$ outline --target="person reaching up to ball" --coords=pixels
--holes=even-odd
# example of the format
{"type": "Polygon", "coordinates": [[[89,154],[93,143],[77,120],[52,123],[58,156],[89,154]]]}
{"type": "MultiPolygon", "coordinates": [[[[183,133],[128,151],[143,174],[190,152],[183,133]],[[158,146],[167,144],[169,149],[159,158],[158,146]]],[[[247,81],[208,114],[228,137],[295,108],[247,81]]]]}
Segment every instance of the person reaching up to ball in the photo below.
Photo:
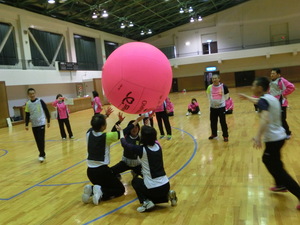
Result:
{"type": "Polygon", "coordinates": [[[142,205],[136,209],[137,211],[142,213],[155,207],[155,204],[162,203],[166,203],[170,201],[172,206],[177,205],[177,198],[175,190],[170,190],[170,185],[169,180],[165,172],[163,161],[163,156],[162,149],[160,145],[157,141],[157,133],[154,127],[146,126],[142,126],[141,133],[141,139],[142,145],[137,145],[131,144],[127,142],[122,129],[119,125],[117,128],[120,132],[120,137],[122,146],[127,149],[132,151],[137,154],[142,166],[142,172],[143,178],[136,176],[132,181],[132,185],[137,195],[139,200],[142,205]]]}
{"type": "Polygon", "coordinates": [[[98,205],[101,200],[107,200],[113,197],[117,197],[123,195],[125,191],[124,187],[120,180],[113,174],[110,167],[108,166],[110,162],[110,145],[118,140],[119,136],[118,132],[104,132],[107,126],[106,119],[113,111],[110,106],[107,110],[105,115],[101,114],[97,114],[92,117],[91,122],[92,127],[88,130],[86,135],[87,143],[87,164],[88,166],[87,171],[87,175],[89,179],[93,185],[86,185],[83,192],[82,196],[82,200],[84,203],[88,203],[91,196],[94,205],[98,205]]]}
{"type": "Polygon", "coordinates": [[[149,112],[141,114],[138,115],[140,116],[144,116],[143,120],[143,124],[146,125],[147,120],[150,124],[152,128],[154,125],[153,119],[154,113],[153,111],[149,111],[149,112]]]}
{"type": "MultiPolygon", "coordinates": [[[[126,171],[130,169],[134,178],[137,175],[141,175],[141,164],[136,153],[125,147],[123,147],[123,154],[122,159],[120,162],[113,166],[111,168],[114,174],[119,178],[121,178],[121,173],[126,171]]],[[[139,136],[140,128],[139,121],[143,120],[145,116],[140,116],[135,120],[131,120],[123,131],[126,141],[131,144],[136,145],[140,145],[140,134],[139,136]]],[[[119,121],[115,124],[119,126],[124,119],[123,115],[121,112],[117,115],[119,116],[119,121]]],[[[112,132],[117,130],[116,126],[114,126],[112,130],[112,132]]]]}

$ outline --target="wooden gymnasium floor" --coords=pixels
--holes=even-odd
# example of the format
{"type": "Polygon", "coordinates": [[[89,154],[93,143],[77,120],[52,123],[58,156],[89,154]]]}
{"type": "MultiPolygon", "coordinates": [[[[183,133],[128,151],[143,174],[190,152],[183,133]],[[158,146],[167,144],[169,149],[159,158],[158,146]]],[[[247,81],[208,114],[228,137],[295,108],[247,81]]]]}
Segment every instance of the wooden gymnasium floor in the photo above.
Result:
{"type": "MultiPolygon", "coordinates": [[[[241,101],[237,95],[238,91],[251,94],[250,86],[241,88],[231,88],[230,92],[235,104],[234,114],[226,116],[229,129],[229,143],[224,143],[222,138],[215,140],[207,140],[210,133],[209,111],[208,102],[204,91],[170,94],[171,99],[175,105],[175,116],[170,118],[173,135],[173,140],[159,140],[163,148],[165,168],[170,180],[172,189],[176,190],[179,199],[177,207],[172,207],[168,204],[162,204],[156,207],[152,212],[139,213],[135,210],[139,205],[130,182],[132,174],[124,173],[122,181],[127,189],[124,196],[108,201],[102,202],[97,206],[81,203],[81,196],[84,185],[89,183],[86,174],[86,145],[85,134],[88,129],[93,110],[87,110],[71,114],[70,119],[75,139],[62,141],[60,137],[57,121],[51,120],[51,126],[46,132],[46,143],[47,161],[43,163],[38,163],[38,153],[31,129],[26,132],[23,124],[0,130],[0,224],[7,225],[29,224],[34,225],[112,224],[129,225],[168,224],[189,225],[295,225],[300,224],[300,212],[296,210],[297,200],[291,193],[269,193],[268,188],[273,185],[273,180],[261,161],[262,150],[253,149],[251,139],[256,131],[258,123],[258,117],[252,104],[246,101],[241,101]],[[197,98],[200,104],[202,115],[185,116],[187,105],[193,97],[197,98]]],[[[299,89],[289,96],[290,106],[288,110],[288,122],[294,134],[287,142],[281,154],[287,170],[300,183],[300,98],[299,89]]],[[[122,152],[119,142],[111,147],[111,166],[120,161],[122,152]]],[[[118,109],[108,120],[108,130],[116,122],[118,109]]],[[[126,114],[124,125],[136,116],[126,114]]],[[[295,85],[300,88],[300,82],[295,85]]]]}

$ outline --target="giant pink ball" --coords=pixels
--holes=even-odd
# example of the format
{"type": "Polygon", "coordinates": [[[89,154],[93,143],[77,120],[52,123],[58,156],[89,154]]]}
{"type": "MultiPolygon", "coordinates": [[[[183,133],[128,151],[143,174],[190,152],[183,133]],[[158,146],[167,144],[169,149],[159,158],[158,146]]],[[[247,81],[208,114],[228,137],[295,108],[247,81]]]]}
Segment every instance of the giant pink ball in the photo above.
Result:
{"type": "Polygon", "coordinates": [[[123,45],[116,49],[108,58],[103,67],[102,78],[103,91],[109,102],[122,111],[131,114],[140,114],[155,110],[159,106],[163,104],[163,102],[169,94],[172,82],[172,70],[168,59],[160,50],[150,44],[139,42],[132,42],[123,45]]]}

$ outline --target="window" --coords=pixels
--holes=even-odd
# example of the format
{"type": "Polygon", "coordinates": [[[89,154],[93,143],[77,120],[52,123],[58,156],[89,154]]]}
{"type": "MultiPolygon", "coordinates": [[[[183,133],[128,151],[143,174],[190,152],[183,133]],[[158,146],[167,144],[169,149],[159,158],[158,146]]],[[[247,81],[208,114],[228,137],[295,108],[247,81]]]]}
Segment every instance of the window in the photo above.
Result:
{"type": "Polygon", "coordinates": [[[12,25],[4,23],[0,23],[0,65],[16,65],[18,62],[17,52],[16,49],[15,38],[14,29],[12,25]]]}
{"type": "Polygon", "coordinates": [[[76,34],[74,34],[74,39],[76,54],[78,66],[78,70],[98,70],[98,65],[96,44],[94,38],[87,37],[76,34]]]}
{"type": "Polygon", "coordinates": [[[50,65],[54,66],[54,62],[57,61],[66,61],[66,52],[64,39],[63,35],[38,30],[31,28],[29,28],[28,34],[29,34],[32,63],[35,66],[50,66],[50,65]]]}
{"type": "Polygon", "coordinates": [[[206,33],[208,34],[203,34],[201,35],[202,49],[203,55],[206,54],[218,53],[217,38],[217,34],[215,33],[206,33]]]}
{"type": "Polygon", "coordinates": [[[214,42],[202,43],[203,53],[203,54],[207,54],[218,53],[217,41],[216,43],[216,41],[214,42]]]}
{"type": "Polygon", "coordinates": [[[168,59],[175,58],[175,46],[170,46],[168,47],[160,48],[161,51],[165,54],[168,59]]]}
{"type": "Polygon", "coordinates": [[[119,45],[119,44],[114,42],[108,41],[104,41],[105,46],[105,50],[106,58],[108,58],[111,53],[120,46],[119,45]]]}

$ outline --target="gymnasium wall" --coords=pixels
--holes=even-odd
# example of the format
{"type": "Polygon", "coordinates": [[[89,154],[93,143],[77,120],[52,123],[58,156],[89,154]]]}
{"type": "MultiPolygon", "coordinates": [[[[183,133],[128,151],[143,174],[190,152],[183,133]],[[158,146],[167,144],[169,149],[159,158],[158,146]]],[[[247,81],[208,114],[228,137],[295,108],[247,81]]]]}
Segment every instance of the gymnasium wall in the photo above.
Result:
{"type": "Polygon", "coordinates": [[[0,65],[0,81],[5,81],[7,88],[9,111],[10,118],[16,115],[13,106],[22,106],[27,100],[27,96],[26,92],[29,87],[35,88],[37,92],[37,96],[42,98],[46,102],[52,102],[57,94],[60,93],[70,98],[77,98],[76,87],[77,84],[82,84],[84,88],[84,94],[91,96],[93,90],[93,78],[101,78],[103,71],[60,71],[56,63],[55,69],[43,68],[34,68],[30,66],[31,56],[29,42],[28,29],[33,28],[45,31],[61,34],[64,36],[66,45],[67,61],[76,62],[76,56],[73,37],[73,33],[94,38],[103,45],[99,49],[104,61],[106,57],[104,47],[104,40],[115,42],[121,44],[127,43],[132,40],[125,38],[73,24],[52,18],[47,17],[20,9],[0,4],[0,22],[11,24],[14,27],[14,31],[18,55],[20,59],[20,63],[15,66],[8,66],[0,65]],[[27,62],[28,69],[22,69],[22,61],[27,62]]]}
{"type": "MultiPolygon", "coordinates": [[[[55,99],[57,94],[61,94],[68,98],[77,98],[76,83],[70,84],[52,84],[30,85],[22,85],[8,86],[6,87],[7,91],[7,98],[9,99],[8,103],[9,107],[9,113],[11,117],[18,116],[13,108],[15,106],[23,106],[28,101],[27,92],[27,88],[34,88],[36,91],[36,97],[43,99],[47,103],[53,102],[55,99]]],[[[93,82],[84,82],[83,85],[85,95],[92,96],[93,86],[93,82]]]]}
{"type": "MultiPolygon", "coordinates": [[[[202,22],[189,23],[185,25],[154,36],[143,41],[159,47],[175,46],[178,57],[170,60],[173,72],[173,77],[178,79],[178,89],[197,90],[204,89],[203,74],[207,66],[216,66],[220,72],[222,81],[230,87],[235,87],[234,72],[256,70],[256,76],[269,75],[270,68],[277,67],[282,68],[283,75],[294,82],[300,81],[300,31],[298,23],[300,16],[298,11],[300,7],[300,0],[289,0],[289,4],[283,4],[282,0],[252,0],[237,6],[204,18],[202,22]],[[207,55],[202,55],[202,43],[206,42],[209,37],[218,43],[218,53],[207,55]],[[269,45],[274,40],[283,36],[285,37],[285,41],[288,45],[269,45]],[[186,45],[187,41],[191,45],[186,45]]],[[[35,69],[25,70],[13,68],[5,68],[0,66],[0,80],[6,81],[10,116],[14,116],[13,106],[22,105],[27,100],[26,91],[29,86],[37,89],[37,95],[51,102],[59,92],[70,97],[76,97],[76,84],[81,83],[85,88],[85,94],[91,95],[93,88],[92,82],[94,78],[101,78],[102,71],[75,71],[71,72],[59,71],[57,67],[53,70],[45,70],[35,69]]],[[[18,55],[24,60],[30,60],[29,36],[25,33],[30,27],[46,31],[63,34],[66,41],[67,57],[68,61],[76,61],[73,34],[78,34],[95,38],[101,44],[101,53],[105,62],[104,40],[112,41],[121,44],[133,41],[125,38],[47,17],[1,4],[0,11],[0,22],[9,23],[14,26],[18,55]]]]}
{"type": "Polygon", "coordinates": [[[189,90],[204,89],[203,77],[206,67],[211,66],[215,66],[222,76],[222,81],[230,86],[235,86],[234,72],[254,70],[258,74],[263,74],[269,77],[269,69],[276,67],[293,69],[283,69],[283,75],[290,78],[294,82],[300,81],[300,71],[298,66],[300,65],[300,31],[298,22],[300,18],[299,10],[300,6],[300,1],[296,0],[290,0],[287,4],[283,4],[282,0],[252,0],[247,2],[204,18],[201,22],[195,22],[170,30],[147,39],[147,42],[159,47],[176,46],[176,53],[181,57],[170,60],[173,70],[173,77],[178,79],[178,90],[185,89],[189,90]],[[218,43],[218,53],[207,55],[202,55],[202,43],[206,42],[208,38],[218,43]]]}
{"type": "MultiPolygon", "coordinates": [[[[205,90],[204,77],[203,73],[202,75],[193,76],[187,77],[183,77],[177,78],[178,88],[179,91],[182,91],[184,88],[186,91],[205,90]]],[[[300,66],[295,66],[291,67],[280,67],[282,76],[291,82],[295,83],[296,82],[300,82],[300,66]]],[[[229,72],[225,73],[220,73],[221,82],[222,82],[231,88],[236,87],[235,74],[234,72],[229,72]]],[[[254,70],[255,72],[255,77],[258,77],[265,76],[270,78],[270,73],[272,68],[275,68],[275,66],[267,69],[254,70]]]]}
{"type": "MultiPolygon", "coordinates": [[[[299,43],[300,33],[298,22],[300,18],[299,10],[300,6],[300,1],[296,0],[289,0],[287,4],[283,4],[282,0],[251,0],[215,14],[205,17],[199,22],[190,23],[159,34],[144,40],[144,41],[152,44],[160,48],[171,46],[176,46],[176,54],[182,59],[175,62],[181,65],[184,61],[183,57],[198,56],[202,56],[202,43],[207,43],[207,40],[217,41],[218,47],[218,53],[240,50],[244,50],[263,47],[274,46],[275,44],[270,45],[270,43],[275,43],[278,45],[286,43],[293,44],[299,43]]],[[[205,55],[212,61],[225,60],[216,56],[216,57],[205,55]]],[[[295,47],[295,54],[299,49],[295,47]]],[[[254,58],[256,53],[251,53],[254,58]]],[[[242,58],[244,53],[240,53],[242,58]]],[[[265,55],[269,55],[267,51],[265,55]]]]}

